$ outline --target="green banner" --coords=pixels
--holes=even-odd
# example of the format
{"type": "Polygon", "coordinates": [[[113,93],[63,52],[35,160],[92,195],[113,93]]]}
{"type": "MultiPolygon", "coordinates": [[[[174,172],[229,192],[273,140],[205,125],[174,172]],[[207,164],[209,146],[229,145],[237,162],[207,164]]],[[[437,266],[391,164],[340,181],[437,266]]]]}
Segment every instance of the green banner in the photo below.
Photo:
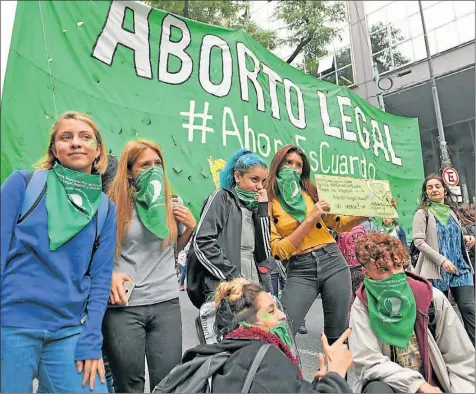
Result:
{"type": "Polygon", "coordinates": [[[305,74],[282,61],[242,31],[220,28],[189,20],[151,8],[139,2],[71,1],[19,1],[17,9],[3,92],[3,104],[1,121],[2,163],[1,174],[2,182],[13,170],[30,168],[45,152],[47,135],[55,117],[70,109],[89,113],[99,126],[108,148],[118,155],[126,142],[137,137],[155,140],[163,149],[169,176],[176,193],[198,214],[204,198],[218,186],[218,173],[227,158],[239,148],[247,147],[269,161],[281,146],[288,143],[300,145],[309,156],[313,173],[385,180],[389,180],[393,195],[398,197],[400,221],[406,229],[410,228],[423,177],[422,155],[417,120],[390,115],[372,106],[348,89],[325,82],[305,74]]]}

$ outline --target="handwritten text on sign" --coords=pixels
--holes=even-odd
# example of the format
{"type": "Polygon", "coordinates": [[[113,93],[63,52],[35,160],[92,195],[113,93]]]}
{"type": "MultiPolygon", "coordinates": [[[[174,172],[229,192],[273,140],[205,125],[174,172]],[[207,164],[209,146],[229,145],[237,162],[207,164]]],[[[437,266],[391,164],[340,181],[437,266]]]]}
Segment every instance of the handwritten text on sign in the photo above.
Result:
{"type": "Polygon", "coordinates": [[[348,177],[330,176],[317,174],[315,178],[319,193],[319,198],[327,201],[331,207],[331,213],[359,216],[397,218],[398,216],[396,211],[391,204],[392,196],[390,186],[388,181],[363,179],[359,179],[348,177]]]}

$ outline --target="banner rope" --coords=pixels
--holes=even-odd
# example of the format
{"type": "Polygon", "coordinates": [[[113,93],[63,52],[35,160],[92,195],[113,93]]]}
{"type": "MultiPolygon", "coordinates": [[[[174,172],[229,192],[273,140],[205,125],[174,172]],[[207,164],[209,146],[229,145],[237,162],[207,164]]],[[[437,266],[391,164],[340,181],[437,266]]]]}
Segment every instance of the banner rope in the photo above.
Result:
{"type": "Polygon", "coordinates": [[[55,87],[53,86],[53,82],[51,69],[50,64],[50,58],[47,43],[43,18],[41,5],[41,1],[39,0],[38,3],[40,12],[40,16],[42,27],[46,53],[47,59],[48,68],[49,72],[51,88],[55,113],[55,118],[59,117],[58,116],[55,94],[55,87]]]}

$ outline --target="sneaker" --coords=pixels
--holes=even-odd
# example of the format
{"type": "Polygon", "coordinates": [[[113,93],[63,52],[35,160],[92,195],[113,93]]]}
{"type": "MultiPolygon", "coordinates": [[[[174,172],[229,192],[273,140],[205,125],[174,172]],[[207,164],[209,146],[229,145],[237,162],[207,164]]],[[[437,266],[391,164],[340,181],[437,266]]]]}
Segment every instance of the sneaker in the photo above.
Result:
{"type": "Polygon", "coordinates": [[[308,331],[305,324],[305,320],[304,319],[301,323],[300,328],[299,326],[298,332],[303,335],[308,333],[308,331]]]}
{"type": "Polygon", "coordinates": [[[181,291],[184,291],[185,289],[184,285],[183,284],[179,286],[179,290],[181,291]]]}

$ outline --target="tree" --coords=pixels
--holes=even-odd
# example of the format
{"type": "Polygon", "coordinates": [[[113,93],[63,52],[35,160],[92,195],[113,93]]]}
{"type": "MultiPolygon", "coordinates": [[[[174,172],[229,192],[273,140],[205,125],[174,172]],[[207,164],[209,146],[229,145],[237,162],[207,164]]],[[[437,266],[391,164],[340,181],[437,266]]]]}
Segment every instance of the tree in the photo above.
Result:
{"type": "Polygon", "coordinates": [[[208,24],[230,28],[243,29],[251,36],[266,48],[272,51],[276,46],[276,33],[260,28],[251,18],[249,12],[249,1],[211,0],[196,0],[192,1],[186,0],[152,0],[144,2],[150,6],[208,24]]]}
{"type": "Polygon", "coordinates": [[[345,3],[342,1],[337,1],[287,0],[282,0],[277,3],[276,17],[283,21],[290,34],[282,43],[295,49],[286,62],[291,64],[299,54],[303,53],[305,61],[305,70],[314,69],[318,58],[324,54],[324,49],[326,45],[330,44],[337,34],[336,24],[345,21],[345,3]]]}
{"type": "Polygon", "coordinates": [[[394,46],[404,40],[400,29],[394,27],[390,24],[385,26],[381,21],[372,26],[370,32],[372,52],[374,54],[378,54],[374,57],[374,61],[377,63],[377,68],[379,72],[384,72],[403,65],[411,61],[397,49],[394,46]],[[393,58],[393,64],[392,61],[392,56],[393,58]]]}

